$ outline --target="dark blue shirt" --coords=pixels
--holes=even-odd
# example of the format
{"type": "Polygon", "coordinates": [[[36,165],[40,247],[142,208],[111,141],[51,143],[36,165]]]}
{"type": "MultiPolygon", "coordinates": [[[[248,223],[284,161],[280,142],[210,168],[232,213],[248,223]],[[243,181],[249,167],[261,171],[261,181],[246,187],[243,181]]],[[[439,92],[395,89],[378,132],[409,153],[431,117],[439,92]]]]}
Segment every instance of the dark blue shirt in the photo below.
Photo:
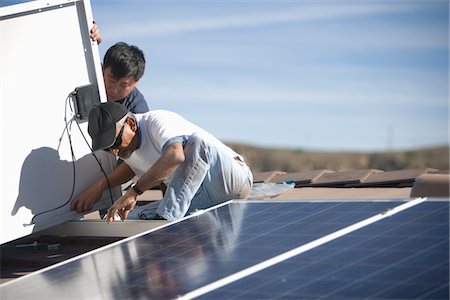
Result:
{"type": "Polygon", "coordinates": [[[149,111],[148,105],[144,97],[140,91],[135,87],[128,96],[121,100],[117,101],[117,102],[122,104],[127,107],[130,112],[135,113],[144,113],[148,111],[149,111]]]}

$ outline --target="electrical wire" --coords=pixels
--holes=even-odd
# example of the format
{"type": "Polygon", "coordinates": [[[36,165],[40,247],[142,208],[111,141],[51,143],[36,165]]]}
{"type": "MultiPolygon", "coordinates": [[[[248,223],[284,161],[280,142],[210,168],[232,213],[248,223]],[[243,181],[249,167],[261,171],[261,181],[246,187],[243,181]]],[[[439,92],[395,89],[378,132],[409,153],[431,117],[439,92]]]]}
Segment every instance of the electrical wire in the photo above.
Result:
{"type": "Polygon", "coordinates": [[[107,182],[108,188],[110,194],[111,204],[115,203],[114,202],[112,192],[112,190],[109,179],[100,161],[94,152],[92,148],[86,138],[81,128],[78,123],[77,121],[76,123],[82,136],[85,141],[91,152],[91,153],[96,160],[107,182]]]}
{"type": "Polygon", "coordinates": [[[106,172],[103,167],[100,161],[94,152],[88,141],[85,136],[80,126],[76,120],[76,116],[74,116],[67,122],[67,105],[73,114],[73,109],[69,100],[73,96],[77,93],[75,90],[66,97],[65,106],[64,118],[65,126],[61,136],[59,142],[57,150],[58,152],[63,138],[65,133],[67,133],[70,149],[71,152],[73,176],[71,193],[67,201],[61,205],[57,207],[41,212],[33,216],[29,225],[35,224],[35,218],[41,215],[61,208],[67,205],[72,199],[74,195],[76,183],[76,164],[75,166],[76,159],[73,148],[71,131],[72,123],[75,122],[83,138],[90,150],[93,156],[97,162],[107,182],[109,192],[112,205],[114,202],[111,185],[106,172]]]}
{"type": "MultiPolygon", "coordinates": [[[[64,138],[64,133],[67,132],[70,147],[72,162],[72,172],[73,176],[72,183],[72,187],[70,195],[67,201],[61,205],[57,207],[41,212],[33,216],[32,220],[30,225],[35,224],[35,218],[45,213],[53,211],[63,207],[69,203],[73,197],[75,189],[76,181],[76,168],[75,163],[76,159],[73,148],[71,134],[70,130],[71,130],[72,123],[75,119],[75,116],[68,121],[67,120],[67,102],[70,105],[69,99],[73,96],[75,92],[71,92],[66,98],[65,105],[65,113],[64,118],[65,126],[62,135],[59,140],[58,151],[60,147],[63,136],[64,138]]],[[[73,112],[72,108],[71,109],[73,112]]]]}

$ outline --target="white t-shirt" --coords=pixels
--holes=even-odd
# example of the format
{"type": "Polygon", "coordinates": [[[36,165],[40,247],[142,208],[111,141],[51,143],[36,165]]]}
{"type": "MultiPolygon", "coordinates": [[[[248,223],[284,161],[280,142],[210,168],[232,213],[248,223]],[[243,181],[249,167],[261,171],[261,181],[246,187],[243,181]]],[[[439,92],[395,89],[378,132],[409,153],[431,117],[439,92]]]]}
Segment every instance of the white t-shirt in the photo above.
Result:
{"type": "Polygon", "coordinates": [[[152,165],[162,156],[164,145],[170,140],[176,137],[183,136],[189,136],[195,132],[201,133],[208,141],[234,156],[238,156],[234,151],[223,144],[214,137],[196,125],[188,121],[176,113],[163,110],[154,110],[143,114],[135,114],[139,132],[141,138],[140,145],[125,162],[129,165],[136,175],[140,177],[149,170],[152,165]]]}

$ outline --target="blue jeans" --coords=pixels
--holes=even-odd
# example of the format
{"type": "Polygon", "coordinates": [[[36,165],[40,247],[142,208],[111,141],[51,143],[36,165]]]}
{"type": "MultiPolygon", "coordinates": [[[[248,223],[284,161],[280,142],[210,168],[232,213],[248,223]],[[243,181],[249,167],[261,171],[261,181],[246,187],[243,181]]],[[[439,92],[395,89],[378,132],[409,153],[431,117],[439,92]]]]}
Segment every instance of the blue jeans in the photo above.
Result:
{"type": "Polygon", "coordinates": [[[205,138],[200,134],[195,133],[189,137],[184,147],[185,159],[172,175],[163,199],[134,209],[129,214],[129,219],[152,219],[156,213],[170,221],[182,218],[187,214],[198,209],[204,209],[232,199],[243,199],[247,198],[252,188],[253,177],[250,169],[239,157],[235,155],[223,144],[214,139],[205,138]]]}

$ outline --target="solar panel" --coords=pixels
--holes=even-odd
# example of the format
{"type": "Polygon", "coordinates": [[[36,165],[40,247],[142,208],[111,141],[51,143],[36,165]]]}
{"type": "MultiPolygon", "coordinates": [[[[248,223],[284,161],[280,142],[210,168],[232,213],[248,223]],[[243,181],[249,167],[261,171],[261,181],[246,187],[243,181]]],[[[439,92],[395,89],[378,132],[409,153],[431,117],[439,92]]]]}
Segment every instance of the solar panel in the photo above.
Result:
{"type": "Polygon", "coordinates": [[[425,202],[396,215],[382,220],[297,256],[205,295],[204,298],[217,299],[230,299],[237,298],[254,299],[294,297],[312,299],[320,298],[339,299],[361,299],[365,298],[388,299],[449,299],[449,202],[425,202]]]}
{"type": "Polygon", "coordinates": [[[239,299],[286,298],[439,298],[448,299],[449,280],[448,255],[449,201],[424,201],[420,199],[415,201],[348,201],[300,202],[232,201],[151,232],[129,238],[58,265],[0,286],[0,293],[4,298],[44,297],[48,299],[65,297],[110,299],[171,298],[239,299]]]}

